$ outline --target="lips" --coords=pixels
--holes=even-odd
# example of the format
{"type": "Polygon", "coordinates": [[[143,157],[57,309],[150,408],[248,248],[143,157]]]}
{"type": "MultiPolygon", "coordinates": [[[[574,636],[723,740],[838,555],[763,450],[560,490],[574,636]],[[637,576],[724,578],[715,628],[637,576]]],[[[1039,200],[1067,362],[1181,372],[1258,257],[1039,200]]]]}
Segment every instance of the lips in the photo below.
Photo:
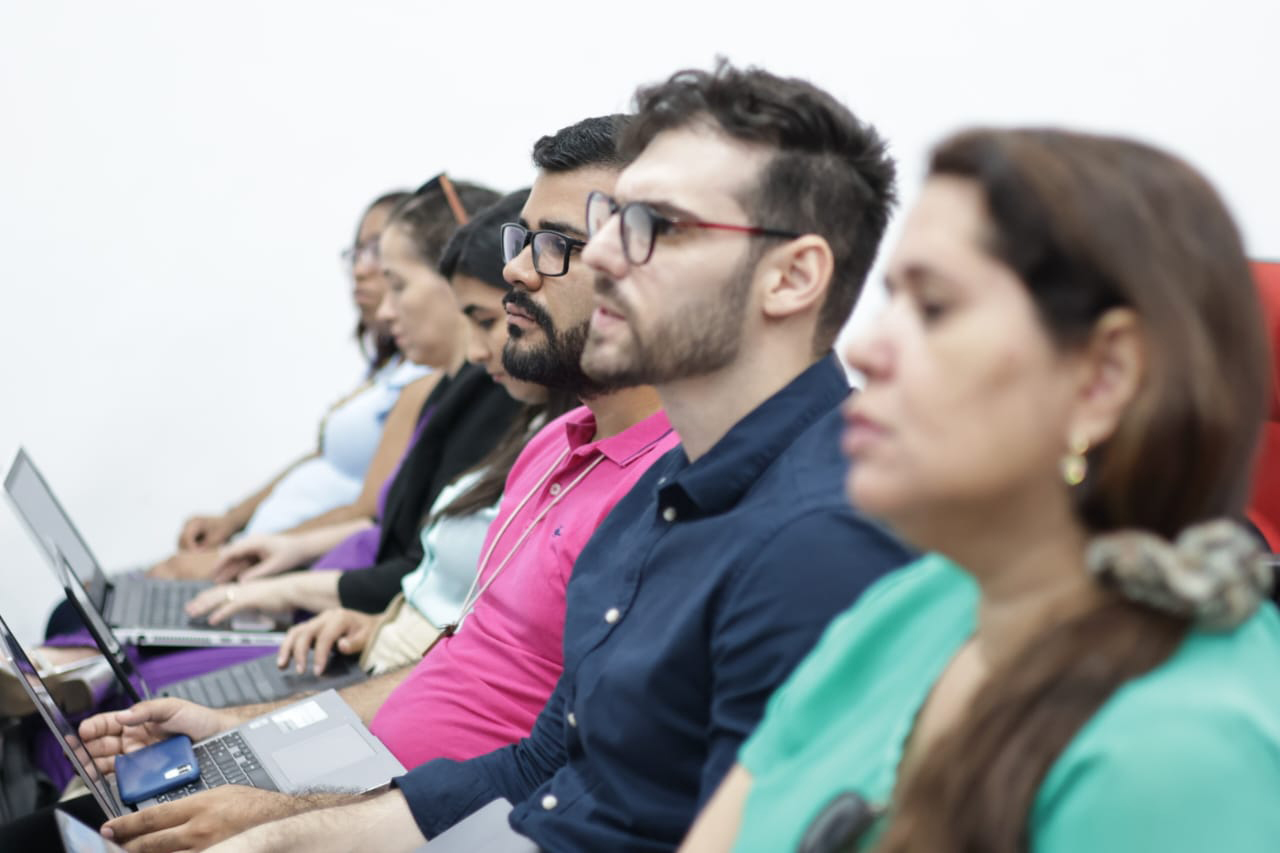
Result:
{"type": "Polygon", "coordinates": [[[852,458],[866,452],[868,448],[884,438],[888,433],[887,427],[855,407],[853,399],[843,407],[843,414],[846,427],[841,436],[841,449],[845,456],[852,458]]]}
{"type": "Polygon", "coordinates": [[[528,313],[510,304],[504,306],[508,318],[514,318],[522,320],[529,323],[535,323],[534,318],[528,313]]]}

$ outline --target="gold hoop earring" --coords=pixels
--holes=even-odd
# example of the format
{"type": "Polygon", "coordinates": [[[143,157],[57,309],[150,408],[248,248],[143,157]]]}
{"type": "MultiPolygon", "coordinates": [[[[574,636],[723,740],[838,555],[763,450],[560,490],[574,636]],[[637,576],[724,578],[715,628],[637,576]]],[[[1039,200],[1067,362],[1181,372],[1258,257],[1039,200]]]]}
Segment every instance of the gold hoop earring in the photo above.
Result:
{"type": "Polygon", "coordinates": [[[1073,487],[1079,485],[1085,480],[1088,469],[1088,463],[1085,455],[1090,447],[1087,439],[1076,438],[1071,441],[1069,453],[1064,456],[1060,462],[1060,469],[1061,475],[1066,484],[1073,487]]]}

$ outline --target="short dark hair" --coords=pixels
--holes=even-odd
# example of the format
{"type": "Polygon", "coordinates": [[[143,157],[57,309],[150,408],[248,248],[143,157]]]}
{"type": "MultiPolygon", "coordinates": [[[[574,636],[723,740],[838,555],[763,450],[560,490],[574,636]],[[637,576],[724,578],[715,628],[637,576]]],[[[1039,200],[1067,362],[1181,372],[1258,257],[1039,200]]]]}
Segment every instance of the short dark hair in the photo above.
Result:
{"type": "Polygon", "coordinates": [[[622,134],[630,122],[631,117],[622,113],[585,119],[539,139],[533,147],[532,157],[534,165],[541,171],[552,173],[567,172],[590,166],[621,170],[629,161],[619,154],[618,144],[622,134]]]}
{"type": "MultiPolygon", "coordinates": [[[[438,184],[424,190],[419,190],[397,205],[391,214],[386,227],[401,227],[409,237],[419,258],[433,268],[438,265],[446,244],[459,224],[444,192],[438,184]]],[[[486,187],[463,181],[451,181],[464,211],[480,210],[496,202],[500,197],[499,193],[486,187]]]]}
{"type": "Polygon", "coordinates": [[[712,71],[682,69],[663,82],[636,90],[636,115],[623,134],[619,153],[630,162],[661,132],[702,123],[734,139],[772,148],[776,151],[741,204],[758,225],[820,235],[828,241],[834,257],[834,271],[827,296],[819,315],[814,344],[820,353],[829,349],[853,308],[872,265],[896,200],[895,165],[880,134],[828,93],[804,80],[780,77],[758,68],[738,69],[721,58],[712,71]]]}
{"type": "Polygon", "coordinates": [[[505,289],[511,287],[503,275],[504,263],[501,242],[501,227],[504,223],[517,221],[531,190],[522,189],[509,194],[494,204],[473,215],[469,222],[456,230],[444,249],[438,268],[443,276],[452,279],[455,274],[467,275],[496,288],[505,289]]]}

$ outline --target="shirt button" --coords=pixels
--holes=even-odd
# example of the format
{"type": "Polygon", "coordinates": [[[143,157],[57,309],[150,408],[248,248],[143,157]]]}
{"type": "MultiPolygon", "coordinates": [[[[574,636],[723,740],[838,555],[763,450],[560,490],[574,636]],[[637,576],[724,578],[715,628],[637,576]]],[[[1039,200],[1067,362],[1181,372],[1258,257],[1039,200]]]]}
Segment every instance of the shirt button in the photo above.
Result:
{"type": "Polygon", "coordinates": [[[664,485],[667,481],[667,477],[663,476],[658,481],[658,485],[664,485]]]}
{"type": "Polygon", "coordinates": [[[605,613],[604,618],[608,624],[615,624],[621,619],[621,612],[617,607],[611,608],[605,613]]]}
{"type": "Polygon", "coordinates": [[[663,519],[668,522],[674,522],[677,517],[677,512],[675,508],[670,505],[663,510],[662,515],[663,519]]]}
{"type": "Polygon", "coordinates": [[[567,713],[567,721],[570,727],[577,728],[577,722],[576,715],[572,712],[567,713]]]}
{"type": "Polygon", "coordinates": [[[557,798],[552,794],[547,794],[542,798],[541,803],[544,810],[550,811],[555,809],[558,804],[557,798]]]}
{"type": "Polygon", "coordinates": [[[552,483],[549,489],[551,495],[556,496],[560,494],[561,490],[561,486],[557,483],[552,483]]]}

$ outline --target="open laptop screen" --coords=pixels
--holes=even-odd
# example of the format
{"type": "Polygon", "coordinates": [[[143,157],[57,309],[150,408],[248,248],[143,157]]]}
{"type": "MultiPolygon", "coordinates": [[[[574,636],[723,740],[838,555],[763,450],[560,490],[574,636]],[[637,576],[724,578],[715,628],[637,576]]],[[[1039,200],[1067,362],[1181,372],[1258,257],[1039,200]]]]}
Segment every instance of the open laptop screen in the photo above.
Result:
{"type": "Polygon", "coordinates": [[[44,550],[51,565],[56,565],[58,550],[64,555],[95,605],[101,608],[105,599],[106,579],[96,559],[24,449],[19,449],[5,480],[5,488],[11,501],[38,545],[44,550]]]}
{"type": "Polygon", "coordinates": [[[25,651],[2,618],[0,618],[0,645],[28,695],[48,726],[58,737],[65,753],[105,814],[112,818],[124,814],[109,784],[99,771],[79,737],[77,731],[54,700],[25,651]]]}
{"type": "Polygon", "coordinates": [[[77,612],[87,630],[115,673],[118,685],[134,703],[151,698],[150,689],[130,659],[115,633],[107,623],[98,610],[89,600],[85,590],[63,554],[57,550],[55,565],[59,579],[65,591],[67,600],[77,612]]]}

